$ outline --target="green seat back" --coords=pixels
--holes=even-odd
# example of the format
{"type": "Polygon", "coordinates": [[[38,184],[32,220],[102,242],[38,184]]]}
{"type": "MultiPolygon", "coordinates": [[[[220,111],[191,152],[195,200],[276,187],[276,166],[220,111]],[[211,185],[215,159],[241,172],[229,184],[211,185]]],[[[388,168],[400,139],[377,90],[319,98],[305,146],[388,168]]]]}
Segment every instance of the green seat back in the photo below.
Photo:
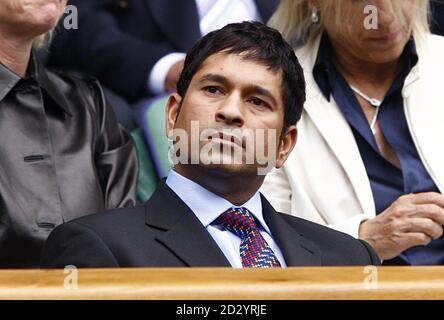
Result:
{"type": "Polygon", "coordinates": [[[147,106],[141,115],[142,119],[142,124],[149,152],[152,158],[154,168],[159,178],[165,178],[171,168],[171,165],[168,156],[169,149],[171,144],[167,139],[165,127],[166,123],[166,108],[168,97],[162,97],[147,106]]]}
{"type": "Polygon", "coordinates": [[[143,136],[143,133],[141,129],[137,129],[131,132],[131,136],[135,145],[137,152],[139,167],[139,173],[137,191],[137,196],[138,200],[142,203],[148,200],[155,190],[157,186],[158,182],[158,178],[155,170],[143,136]]]}

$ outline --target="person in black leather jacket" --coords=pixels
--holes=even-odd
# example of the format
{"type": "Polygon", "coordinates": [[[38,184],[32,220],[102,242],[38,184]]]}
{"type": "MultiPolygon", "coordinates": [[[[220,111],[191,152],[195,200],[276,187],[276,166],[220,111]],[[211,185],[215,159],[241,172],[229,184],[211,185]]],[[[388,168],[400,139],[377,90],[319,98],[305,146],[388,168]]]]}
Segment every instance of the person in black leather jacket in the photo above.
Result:
{"type": "Polygon", "coordinates": [[[38,267],[43,244],[50,232],[58,225],[77,217],[112,208],[133,206],[136,202],[136,184],[138,172],[136,152],[130,137],[117,122],[111,108],[107,104],[100,85],[96,79],[51,72],[43,67],[32,49],[42,36],[56,25],[65,8],[66,0],[35,0],[31,3],[25,0],[3,0],[0,4],[0,93],[0,267],[18,268],[38,267]]]}

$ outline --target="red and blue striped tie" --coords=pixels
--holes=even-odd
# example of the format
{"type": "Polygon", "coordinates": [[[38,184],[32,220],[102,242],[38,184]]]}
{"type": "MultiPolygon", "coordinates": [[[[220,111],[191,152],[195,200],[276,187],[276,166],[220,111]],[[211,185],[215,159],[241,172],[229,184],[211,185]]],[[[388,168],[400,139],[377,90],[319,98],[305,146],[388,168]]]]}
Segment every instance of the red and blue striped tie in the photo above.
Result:
{"type": "Polygon", "coordinates": [[[260,268],[282,267],[271,248],[261,234],[258,226],[252,214],[245,208],[231,208],[218,217],[212,224],[216,225],[220,225],[236,235],[241,239],[240,250],[240,255],[243,267],[260,268]]]}

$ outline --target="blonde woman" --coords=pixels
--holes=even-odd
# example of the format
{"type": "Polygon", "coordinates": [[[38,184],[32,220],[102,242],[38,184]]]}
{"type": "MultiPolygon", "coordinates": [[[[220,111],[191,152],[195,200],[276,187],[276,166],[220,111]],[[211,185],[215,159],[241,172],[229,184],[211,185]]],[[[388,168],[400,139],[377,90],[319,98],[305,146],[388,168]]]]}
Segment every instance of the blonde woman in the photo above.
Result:
{"type": "Polygon", "coordinates": [[[347,233],[370,243],[386,264],[432,265],[444,263],[444,241],[442,237],[444,220],[444,151],[442,141],[444,134],[444,86],[442,82],[444,39],[430,34],[428,27],[428,0],[377,1],[327,0],[283,0],[269,23],[280,30],[288,40],[304,44],[295,51],[304,69],[307,83],[307,98],[299,128],[298,144],[284,167],[268,176],[262,191],[278,210],[302,217],[347,233]]]}
{"type": "Polygon", "coordinates": [[[16,268],[39,267],[42,246],[51,231],[57,226],[74,218],[110,208],[131,206],[135,204],[135,193],[137,177],[137,162],[135,149],[128,135],[116,122],[114,115],[104,99],[102,90],[98,82],[92,79],[51,72],[42,66],[32,49],[57,23],[65,8],[66,0],[1,0],[0,6],[0,267],[16,268]]]}

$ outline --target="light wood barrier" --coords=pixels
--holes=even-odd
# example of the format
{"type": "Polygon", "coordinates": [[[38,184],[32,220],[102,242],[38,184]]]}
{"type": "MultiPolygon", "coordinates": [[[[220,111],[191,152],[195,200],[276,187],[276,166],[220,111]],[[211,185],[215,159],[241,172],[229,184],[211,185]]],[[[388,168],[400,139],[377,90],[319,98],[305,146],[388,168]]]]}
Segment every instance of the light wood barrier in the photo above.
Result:
{"type": "Polygon", "coordinates": [[[389,267],[375,268],[371,267],[335,268],[317,268],[257,269],[252,270],[211,268],[175,269],[79,269],[77,275],[75,270],[8,270],[0,271],[0,299],[185,299],[219,299],[223,300],[240,299],[263,299],[267,300],[282,299],[444,299],[444,267],[389,267]]]}

